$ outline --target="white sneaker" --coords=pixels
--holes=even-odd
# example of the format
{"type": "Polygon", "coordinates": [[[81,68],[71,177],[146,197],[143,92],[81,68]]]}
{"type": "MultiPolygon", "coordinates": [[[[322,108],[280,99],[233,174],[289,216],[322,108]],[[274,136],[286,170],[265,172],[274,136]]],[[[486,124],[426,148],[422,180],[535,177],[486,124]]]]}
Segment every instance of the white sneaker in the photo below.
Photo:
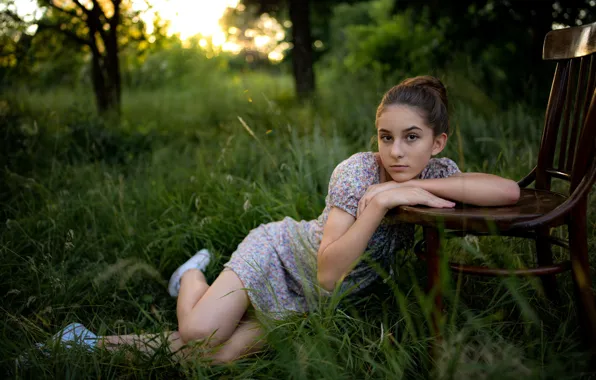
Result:
{"type": "Polygon", "coordinates": [[[202,249],[193,256],[183,264],[179,268],[175,270],[171,277],[169,281],[168,290],[169,294],[173,297],[177,297],[179,292],[180,286],[180,282],[183,275],[187,270],[192,269],[197,269],[201,271],[205,270],[209,263],[212,255],[207,249],[202,249]]]}
{"type": "MultiPolygon", "coordinates": [[[[85,349],[91,352],[96,349],[98,340],[102,338],[96,335],[80,323],[71,323],[54,335],[49,342],[49,346],[44,343],[36,343],[35,346],[39,349],[41,353],[48,358],[51,356],[51,350],[54,344],[58,344],[67,349],[71,349],[77,346],[85,349]]],[[[16,364],[21,368],[31,368],[33,363],[31,361],[30,353],[25,352],[16,359],[16,364]]]]}
{"type": "MultiPolygon", "coordinates": [[[[83,325],[79,323],[71,323],[54,335],[51,340],[53,342],[58,342],[66,348],[69,349],[76,345],[82,346],[90,350],[96,347],[98,340],[102,337],[99,337],[89,330],[83,325]]],[[[41,349],[45,349],[46,345],[42,343],[36,343],[37,347],[41,349]]]]}

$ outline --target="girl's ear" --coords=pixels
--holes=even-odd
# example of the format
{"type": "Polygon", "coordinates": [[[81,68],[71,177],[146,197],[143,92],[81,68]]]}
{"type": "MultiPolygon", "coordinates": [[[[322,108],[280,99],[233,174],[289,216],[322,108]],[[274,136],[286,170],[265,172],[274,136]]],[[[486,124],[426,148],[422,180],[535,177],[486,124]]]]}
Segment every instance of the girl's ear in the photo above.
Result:
{"type": "Polygon", "coordinates": [[[448,137],[446,133],[442,133],[434,138],[432,153],[433,156],[439,154],[445,147],[448,137]]]}

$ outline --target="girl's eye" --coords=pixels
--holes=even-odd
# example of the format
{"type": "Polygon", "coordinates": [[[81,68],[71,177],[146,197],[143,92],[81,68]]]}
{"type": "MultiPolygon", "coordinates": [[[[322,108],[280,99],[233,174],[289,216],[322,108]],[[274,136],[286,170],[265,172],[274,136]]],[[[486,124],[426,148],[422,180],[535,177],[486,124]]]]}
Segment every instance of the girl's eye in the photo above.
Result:
{"type": "Polygon", "coordinates": [[[385,142],[387,142],[391,140],[391,136],[387,135],[383,135],[382,137],[381,135],[381,140],[385,142]]]}
{"type": "Polygon", "coordinates": [[[410,141],[414,141],[418,139],[418,136],[414,134],[411,134],[407,135],[407,140],[410,141]]]}

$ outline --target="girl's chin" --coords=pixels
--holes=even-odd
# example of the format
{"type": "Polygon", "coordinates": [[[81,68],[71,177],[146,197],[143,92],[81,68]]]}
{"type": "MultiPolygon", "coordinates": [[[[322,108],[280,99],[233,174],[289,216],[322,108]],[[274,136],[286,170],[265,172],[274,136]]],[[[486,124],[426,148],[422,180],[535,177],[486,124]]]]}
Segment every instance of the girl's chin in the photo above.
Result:
{"type": "Polygon", "coordinates": [[[405,182],[406,182],[415,178],[415,176],[410,175],[412,174],[404,173],[391,173],[390,176],[392,181],[400,183],[405,182]]]}

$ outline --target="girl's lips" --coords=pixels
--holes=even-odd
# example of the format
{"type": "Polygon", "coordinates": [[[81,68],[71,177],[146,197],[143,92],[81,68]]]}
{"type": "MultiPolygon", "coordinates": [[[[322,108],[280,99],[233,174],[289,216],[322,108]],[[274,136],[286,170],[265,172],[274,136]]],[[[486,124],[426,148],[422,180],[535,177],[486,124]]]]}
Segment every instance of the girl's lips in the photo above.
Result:
{"type": "Polygon", "coordinates": [[[391,171],[403,171],[407,169],[408,167],[409,166],[405,166],[399,165],[401,166],[390,166],[391,171]]]}

